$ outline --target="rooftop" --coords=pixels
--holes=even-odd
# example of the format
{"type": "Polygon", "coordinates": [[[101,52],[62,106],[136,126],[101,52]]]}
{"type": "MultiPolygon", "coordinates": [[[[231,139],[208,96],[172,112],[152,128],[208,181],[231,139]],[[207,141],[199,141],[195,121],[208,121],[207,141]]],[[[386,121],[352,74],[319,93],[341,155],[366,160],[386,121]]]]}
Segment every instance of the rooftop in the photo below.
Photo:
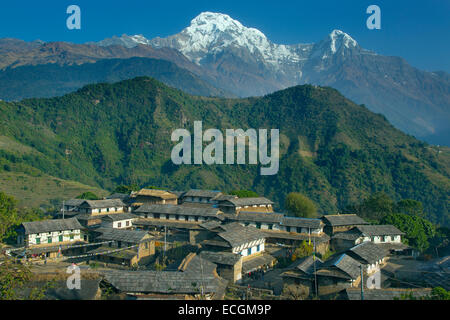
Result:
{"type": "Polygon", "coordinates": [[[258,205],[272,205],[273,203],[272,201],[266,198],[262,197],[251,197],[247,198],[236,198],[228,199],[220,201],[220,205],[227,206],[231,206],[240,207],[258,205]]]}
{"type": "Polygon", "coordinates": [[[323,219],[325,224],[332,226],[339,226],[360,225],[365,225],[370,224],[355,214],[338,214],[336,215],[326,215],[321,218],[323,219]]]}
{"type": "Polygon", "coordinates": [[[28,222],[23,222],[22,225],[25,231],[25,235],[59,231],[70,230],[81,229],[83,228],[76,218],[70,218],[68,219],[62,219],[48,220],[28,222]]]}
{"type": "Polygon", "coordinates": [[[180,205],[164,204],[144,204],[134,211],[136,213],[144,213],[178,215],[198,216],[209,217],[214,217],[218,218],[219,216],[220,210],[216,208],[206,207],[193,207],[180,205]]]}
{"type": "Polygon", "coordinates": [[[106,228],[100,227],[94,231],[102,234],[96,238],[102,240],[107,240],[126,242],[135,244],[139,243],[144,240],[145,236],[146,237],[150,235],[145,231],[127,230],[122,229],[106,228]]]}
{"type": "Polygon", "coordinates": [[[175,194],[164,190],[152,189],[141,189],[141,190],[131,195],[134,197],[139,196],[148,196],[157,197],[163,199],[176,199],[179,197],[175,194]]]}
{"type": "Polygon", "coordinates": [[[347,251],[347,253],[353,257],[361,262],[365,262],[371,264],[382,259],[388,255],[388,251],[383,247],[379,245],[369,241],[357,245],[347,251]]]}

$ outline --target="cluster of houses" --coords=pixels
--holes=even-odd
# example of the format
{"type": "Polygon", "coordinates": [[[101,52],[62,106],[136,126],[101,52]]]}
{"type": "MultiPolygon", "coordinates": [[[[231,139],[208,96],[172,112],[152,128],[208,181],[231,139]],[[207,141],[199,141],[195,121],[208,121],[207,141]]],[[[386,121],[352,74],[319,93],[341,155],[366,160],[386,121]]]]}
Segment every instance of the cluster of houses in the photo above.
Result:
{"type": "Polygon", "coordinates": [[[33,261],[51,261],[61,259],[78,259],[77,261],[98,261],[122,267],[106,272],[103,280],[116,292],[140,298],[158,298],[165,297],[187,299],[201,296],[210,299],[222,299],[228,284],[239,284],[247,274],[262,269],[271,269],[278,260],[268,251],[267,247],[296,248],[305,241],[314,244],[315,254],[295,261],[288,270],[280,274],[284,283],[303,292],[306,298],[316,295],[325,296],[359,287],[362,273],[367,277],[379,271],[386,262],[390,255],[406,253],[410,249],[401,242],[403,233],[392,225],[371,225],[355,214],[326,215],[317,219],[293,217],[273,211],[273,202],[264,197],[242,198],[209,190],[191,190],[184,192],[149,189],[144,189],[130,194],[114,194],[103,200],[90,200],[74,199],[65,201],[57,219],[24,223],[19,227],[17,243],[20,248],[13,252],[16,256],[33,261]],[[137,266],[144,266],[155,254],[156,248],[166,244],[168,234],[173,235],[190,246],[196,248],[195,252],[188,252],[176,270],[155,271],[131,268],[137,266]],[[324,262],[317,255],[325,255],[330,249],[336,253],[324,262]]]}

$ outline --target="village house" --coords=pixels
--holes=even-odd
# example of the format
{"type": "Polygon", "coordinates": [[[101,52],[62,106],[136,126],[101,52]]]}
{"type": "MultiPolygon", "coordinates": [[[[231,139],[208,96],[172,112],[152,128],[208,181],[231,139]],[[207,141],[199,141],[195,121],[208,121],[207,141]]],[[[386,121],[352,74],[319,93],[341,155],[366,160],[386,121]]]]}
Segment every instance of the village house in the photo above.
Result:
{"type": "Polygon", "coordinates": [[[346,255],[347,254],[364,266],[364,271],[368,276],[380,270],[385,264],[387,259],[388,253],[383,247],[372,242],[364,242],[346,251],[346,255]]]}
{"type": "Polygon", "coordinates": [[[17,228],[17,245],[26,247],[25,256],[29,257],[32,256],[34,257],[43,256],[47,258],[55,258],[59,255],[72,253],[75,250],[70,250],[72,245],[77,245],[85,243],[84,240],[83,228],[75,218],[66,219],[48,220],[28,222],[24,222],[17,228]]]}
{"type": "Polygon", "coordinates": [[[210,220],[219,220],[223,219],[220,210],[216,208],[208,207],[193,207],[181,205],[172,205],[150,204],[144,204],[134,211],[134,215],[135,214],[142,218],[149,219],[164,220],[177,221],[196,222],[201,223],[210,220]]]}
{"type": "Polygon", "coordinates": [[[59,211],[59,215],[63,216],[64,214],[64,218],[70,218],[80,213],[78,207],[86,200],[82,199],[70,199],[65,201],[64,200],[60,213],[59,211]]]}
{"type": "Polygon", "coordinates": [[[119,229],[101,227],[92,230],[94,241],[103,245],[93,250],[89,251],[90,254],[94,254],[93,259],[107,263],[118,264],[129,266],[137,265],[141,260],[155,254],[155,241],[146,231],[142,231],[119,229]]]}
{"type": "Polygon", "coordinates": [[[222,199],[218,201],[218,206],[221,211],[225,213],[238,213],[239,211],[266,212],[273,212],[273,202],[267,198],[261,197],[251,197],[247,198],[231,198],[222,199]]]}
{"type": "Polygon", "coordinates": [[[355,214],[337,214],[335,215],[323,215],[322,219],[325,225],[324,229],[327,234],[331,236],[339,232],[344,232],[349,230],[356,226],[362,225],[366,225],[370,224],[355,214]]]}
{"type": "Polygon", "coordinates": [[[251,212],[240,211],[238,214],[225,214],[225,220],[238,222],[242,225],[247,226],[252,226],[263,231],[266,237],[266,242],[275,244],[280,243],[294,247],[300,245],[302,241],[315,242],[317,252],[324,253],[328,250],[330,238],[323,232],[324,224],[320,219],[316,219],[295,217],[289,217],[279,213],[251,212]]]}
{"type": "Polygon", "coordinates": [[[191,189],[183,194],[180,198],[179,201],[180,204],[189,205],[206,205],[213,206],[218,204],[217,199],[223,194],[219,191],[207,190],[203,190],[191,189]]]}
{"type": "Polygon", "coordinates": [[[272,268],[276,260],[273,256],[265,252],[265,236],[263,232],[253,227],[248,226],[246,227],[236,222],[231,222],[216,227],[200,225],[209,229],[210,237],[200,243],[206,250],[218,252],[229,252],[241,255],[242,257],[242,274],[246,274],[262,268],[272,268]]]}
{"type": "Polygon", "coordinates": [[[335,251],[342,251],[352,247],[363,242],[370,241],[374,243],[401,244],[401,238],[404,233],[399,230],[394,226],[390,225],[360,225],[353,228],[347,231],[334,234],[331,239],[331,245],[335,251]]]}
{"type": "Polygon", "coordinates": [[[153,189],[146,189],[144,188],[137,192],[132,193],[130,197],[131,206],[132,210],[134,210],[145,204],[160,204],[167,205],[165,204],[178,205],[178,195],[169,191],[153,189]]]}
{"type": "Polygon", "coordinates": [[[319,296],[331,296],[340,292],[345,289],[355,287],[359,285],[361,279],[360,274],[360,266],[361,264],[350,256],[344,253],[345,254],[338,254],[333,257],[331,257],[320,266],[316,272],[318,285],[318,290],[319,296]]]}
{"type": "Polygon", "coordinates": [[[102,227],[111,228],[124,229],[128,229],[133,228],[133,221],[137,220],[139,217],[135,215],[130,213],[122,213],[120,214],[108,215],[102,216],[102,220],[101,225],[102,227]]]}
{"type": "Polygon", "coordinates": [[[106,273],[103,282],[106,286],[111,287],[114,292],[124,294],[130,299],[155,299],[160,300],[164,299],[179,300],[196,300],[200,299],[213,300],[220,300],[224,298],[227,281],[221,278],[210,270],[203,272],[195,272],[165,271],[110,271],[106,273]]]}
{"type": "Polygon", "coordinates": [[[129,211],[127,207],[123,202],[123,201],[119,199],[107,199],[105,200],[84,200],[78,207],[78,212],[88,214],[92,216],[112,214],[116,214],[121,213],[129,211]]]}
{"type": "Polygon", "coordinates": [[[229,252],[222,252],[204,251],[200,251],[200,257],[213,263],[218,266],[216,270],[219,276],[233,283],[240,282],[242,278],[242,255],[229,252]]]}
{"type": "Polygon", "coordinates": [[[301,292],[304,298],[306,298],[316,294],[315,283],[315,272],[323,265],[323,261],[317,257],[309,256],[303,258],[297,259],[293,264],[291,269],[282,273],[281,276],[283,280],[283,288],[290,287],[296,291],[301,292]]]}

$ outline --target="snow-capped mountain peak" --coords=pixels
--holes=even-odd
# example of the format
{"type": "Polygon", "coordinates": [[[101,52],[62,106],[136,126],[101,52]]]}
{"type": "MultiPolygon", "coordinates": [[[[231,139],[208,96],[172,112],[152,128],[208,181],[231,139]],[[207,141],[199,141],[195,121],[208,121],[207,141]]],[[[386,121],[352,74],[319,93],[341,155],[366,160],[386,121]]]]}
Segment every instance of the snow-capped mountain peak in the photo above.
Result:
{"type": "Polygon", "coordinates": [[[340,30],[339,30],[334,29],[329,35],[330,41],[330,46],[332,53],[336,53],[339,47],[343,45],[347,48],[353,47],[357,47],[358,43],[350,36],[346,33],[340,30]]]}

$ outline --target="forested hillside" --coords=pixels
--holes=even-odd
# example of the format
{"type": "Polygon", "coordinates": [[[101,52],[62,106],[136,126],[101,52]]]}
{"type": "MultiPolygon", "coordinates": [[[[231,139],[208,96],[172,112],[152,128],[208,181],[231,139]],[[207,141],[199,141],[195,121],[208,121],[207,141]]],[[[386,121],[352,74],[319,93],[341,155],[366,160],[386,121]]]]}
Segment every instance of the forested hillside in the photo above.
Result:
{"type": "Polygon", "coordinates": [[[143,77],[112,84],[89,85],[71,94],[52,99],[31,99],[15,103],[0,102],[0,134],[30,151],[21,153],[11,148],[0,148],[0,170],[20,171],[30,167],[61,178],[75,180],[86,184],[111,190],[118,184],[154,185],[177,190],[193,188],[232,190],[241,189],[252,190],[276,201],[278,210],[282,210],[285,196],[292,191],[304,193],[316,202],[320,213],[333,213],[378,191],[383,191],[394,199],[414,199],[423,202],[427,218],[436,223],[448,225],[449,149],[430,146],[401,132],[388,123],[384,117],[373,113],[363,106],[354,104],[334,89],[307,85],[294,87],[261,98],[227,99],[196,97],[171,88],[153,79],[143,77]],[[226,129],[231,128],[278,128],[280,132],[280,170],[276,176],[261,176],[257,165],[174,165],[170,159],[171,149],[175,145],[170,138],[172,130],[183,127],[193,132],[193,122],[203,120],[203,130],[210,128],[226,129]]]}

